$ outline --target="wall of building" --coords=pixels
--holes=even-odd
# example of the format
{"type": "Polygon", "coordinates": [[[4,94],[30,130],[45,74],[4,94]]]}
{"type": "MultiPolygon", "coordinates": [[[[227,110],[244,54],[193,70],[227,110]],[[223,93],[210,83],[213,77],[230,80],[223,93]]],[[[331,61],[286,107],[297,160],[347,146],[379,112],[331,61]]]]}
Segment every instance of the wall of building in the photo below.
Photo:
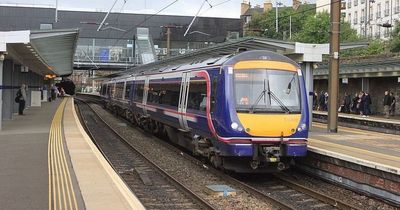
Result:
{"type": "MultiPolygon", "coordinates": [[[[363,90],[371,95],[372,103],[371,109],[373,113],[382,114],[383,112],[383,104],[382,106],[385,89],[393,92],[397,100],[396,113],[400,115],[400,85],[397,77],[373,77],[369,78],[365,78],[369,80],[369,90],[363,90]]],[[[345,92],[353,94],[352,95],[354,98],[355,93],[359,93],[362,89],[362,78],[348,78],[348,84],[341,83],[343,82],[340,79],[339,92],[340,103],[344,97],[345,92]]],[[[314,91],[320,92],[321,91],[328,92],[328,80],[323,79],[321,80],[314,80],[314,91]]]]}

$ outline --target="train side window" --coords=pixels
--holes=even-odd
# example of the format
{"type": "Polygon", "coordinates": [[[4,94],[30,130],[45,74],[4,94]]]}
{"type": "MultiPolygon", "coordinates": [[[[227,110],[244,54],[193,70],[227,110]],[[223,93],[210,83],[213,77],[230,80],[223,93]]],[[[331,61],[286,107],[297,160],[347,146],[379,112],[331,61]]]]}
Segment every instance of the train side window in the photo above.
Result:
{"type": "Polygon", "coordinates": [[[144,88],[144,83],[139,83],[135,85],[136,87],[135,86],[135,91],[134,100],[140,102],[142,102],[143,98],[144,88]]]}
{"type": "Polygon", "coordinates": [[[129,100],[130,98],[131,92],[133,81],[128,81],[126,82],[125,93],[125,100],[129,100]]]}
{"type": "Polygon", "coordinates": [[[218,77],[214,77],[212,81],[212,85],[211,98],[211,112],[214,112],[215,107],[216,103],[217,95],[218,79],[218,77]]]}
{"type": "Polygon", "coordinates": [[[204,80],[192,80],[190,81],[189,90],[189,94],[188,98],[187,107],[189,109],[199,110],[202,111],[206,111],[206,90],[207,92],[206,81],[204,80]]]}
{"type": "Polygon", "coordinates": [[[161,85],[158,83],[151,83],[150,82],[149,87],[147,98],[147,102],[155,103],[159,103],[161,89],[160,88],[161,85]]]}
{"type": "Polygon", "coordinates": [[[159,99],[159,103],[161,104],[168,105],[176,107],[178,107],[179,98],[180,90],[180,83],[165,83],[160,85],[159,99]]]}
{"type": "Polygon", "coordinates": [[[120,99],[122,99],[123,94],[124,82],[118,82],[117,84],[116,82],[115,89],[115,98],[120,99]]]}

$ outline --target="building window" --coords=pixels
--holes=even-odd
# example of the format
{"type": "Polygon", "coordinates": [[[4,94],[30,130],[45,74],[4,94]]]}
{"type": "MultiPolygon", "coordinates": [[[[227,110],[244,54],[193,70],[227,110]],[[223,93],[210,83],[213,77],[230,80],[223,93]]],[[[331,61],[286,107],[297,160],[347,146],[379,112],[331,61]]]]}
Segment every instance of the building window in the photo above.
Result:
{"type": "Polygon", "coordinates": [[[351,20],[352,22],[351,17],[351,13],[348,14],[348,19],[346,20],[350,23],[348,24],[351,24],[351,20]]]}
{"type": "Polygon", "coordinates": [[[384,13],[385,17],[389,16],[389,1],[386,1],[385,4],[385,8],[384,13]]]}
{"type": "Polygon", "coordinates": [[[381,4],[379,4],[381,3],[377,4],[377,6],[376,19],[382,18],[381,17],[381,4]]]}
{"type": "Polygon", "coordinates": [[[358,0],[354,0],[354,6],[357,6],[358,4],[358,0]]]}
{"type": "Polygon", "coordinates": [[[361,14],[360,23],[364,23],[365,17],[365,12],[363,8],[361,11],[361,14]]]}
{"type": "Polygon", "coordinates": [[[373,20],[373,8],[374,7],[370,6],[369,11],[369,20],[373,20]]]}
{"type": "Polygon", "coordinates": [[[396,0],[395,2],[394,13],[396,14],[400,13],[400,0],[396,0]]]}
{"type": "Polygon", "coordinates": [[[389,37],[389,28],[385,28],[384,31],[384,36],[385,38],[389,37]]]}
{"type": "Polygon", "coordinates": [[[349,0],[347,5],[347,9],[348,7],[350,9],[352,5],[351,2],[352,4],[351,0],[349,0]]]}
{"type": "Polygon", "coordinates": [[[373,34],[373,27],[371,26],[369,26],[369,37],[372,38],[373,34]]]}
{"type": "Polygon", "coordinates": [[[40,30],[52,30],[52,24],[50,23],[41,23],[40,26],[40,30]]]}
{"type": "Polygon", "coordinates": [[[354,19],[353,24],[356,25],[358,24],[358,13],[356,10],[354,14],[354,19]]]}
{"type": "Polygon", "coordinates": [[[360,3],[363,4],[365,3],[365,0],[361,0],[360,3]]]}

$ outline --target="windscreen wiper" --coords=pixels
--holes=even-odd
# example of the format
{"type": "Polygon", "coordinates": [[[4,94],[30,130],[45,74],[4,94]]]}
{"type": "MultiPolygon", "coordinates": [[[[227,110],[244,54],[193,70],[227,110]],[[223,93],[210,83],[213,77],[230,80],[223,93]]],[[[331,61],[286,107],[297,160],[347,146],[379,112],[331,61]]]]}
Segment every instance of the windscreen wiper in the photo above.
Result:
{"type": "Polygon", "coordinates": [[[278,103],[281,109],[287,113],[290,113],[290,109],[274,94],[270,89],[269,82],[268,84],[268,95],[278,103]]]}
{"type": "Polygon", "coordinates": [[[265,98],[265,94],[267,91],[265,87],[265,78],[264,81],[264,87],[262,91],[256,100],[252,105],[250,108],[250,113],[254,113],[254,109],[255,107],[259,102],[264,95],[265,98]]]}

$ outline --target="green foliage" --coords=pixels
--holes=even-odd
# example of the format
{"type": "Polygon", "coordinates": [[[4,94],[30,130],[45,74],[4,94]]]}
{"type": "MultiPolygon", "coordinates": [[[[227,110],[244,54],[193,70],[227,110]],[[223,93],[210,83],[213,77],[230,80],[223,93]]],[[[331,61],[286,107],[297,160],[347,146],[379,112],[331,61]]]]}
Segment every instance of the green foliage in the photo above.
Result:
{"type": "MultiPolygon", "coordinates": [[[[314,5],[303,5],[296,11],[289,7],[279,8],[279,32],[276,34],[275,27],[275,9],[262,14],[255,15],[249,25],[247,35],[255,36],[259,36],[276,39],[289,39],[289,16],[292,16],[292,40],[295,41],[307,43],[325,43],[329,42],[330,20],[330,15],[326,12],[315,14],[314,5]]],[[[359,40],[356,30],[352,29],[349,23],[345,22],[341,24],[341,42],[350,42],[359,40]]]]}
{"type": "Polygon", "coordinates": [[[394,30],[392,31],[390,43],[390,51],[393,52],[400,52],[400,21],[396,21],[396,24],[394,30]]]}
{"type": "Polygon", "coordinates": [[[329,14],[326,12],[322,12],[324,13],[319,13],[314,16],[311,16],[307,17],[306,21],[305,21],[303,29],[297,33],[296,34],[294,38],[295,41],[307,43],[326,43],[329,41],[329,37],[330,23],[329,14]]]}
{"type": "Polygon", "coordinates": [[[377,39],[370,42],[368,47],[364,48],[360,48],[347,50],[342,52],[341,55],[342,57],[361,56],[368,56],[381,54],[385,52],[385,43],[381,40],[377,39]]]}
{"type": "Polygon", "coordinates": [[[292,35],[301,30],[305,21],[308,16],[313,16],[315,13],[315,5],[302,5],[295,11],[290,7],[284,7],[278,9],[278,21],[278,33],[276,33],[276,22],[275,20],[276,12],[275,8],[265,13],[259,14],[254,15],[251,22],[249,24],[245,35],[252,36],[259,36],[276,39],[289,39],[290,21],[290,15],[292,20],[292,35]]]}
{"type": "MultiPolygon", "coordinates": [[[[309,16],[305,22],[303,30],[297,33],[295,37],[296,41],[308,43],[328,43],[330,36],[329,32],[330,30],[330,16],[327,12],[323,12],[313,16],[309,16]]],[[[342,22],[340,26],[340,42],[351,42],[359,40],[359,36],[357,34],[356,30],[352,29],[348,22],[342,22]]]]}

